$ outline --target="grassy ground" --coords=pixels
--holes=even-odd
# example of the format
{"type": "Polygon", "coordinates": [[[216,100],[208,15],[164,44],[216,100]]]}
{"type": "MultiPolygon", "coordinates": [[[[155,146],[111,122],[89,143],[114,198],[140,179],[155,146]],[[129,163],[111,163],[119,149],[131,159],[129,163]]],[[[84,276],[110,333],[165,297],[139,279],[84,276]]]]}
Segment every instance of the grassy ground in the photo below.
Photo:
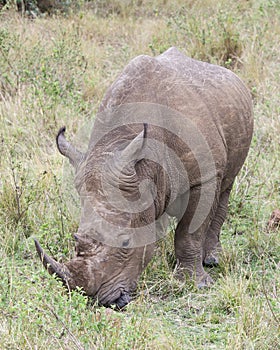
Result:
{"type": "Polygon", "coordinates": [[[280,5],[278,0],[243,0],[234,2],[227,0],[183,1],[177,0],[133,1],[101,0],[69,10],[67,15],[58,15],[51,17],[23,18],[12,10],[0,12],[0,132],[1,140],[0,165],[1,169],[0,196],[0,349],[207,349],[279,349],[280,295],[280,231],[266,231],[266,224],[273,209],[280,207],[280,118],[280,46],[280,5]],[[173,277],[172,233],[159,246],[157,254],[141,278],[136,298],[122,314],[90,304],[86,298],[75,292],[68,297],[62,286],[44,271],[34,251],[33,236],[37,236],[57,259],[68,259],[73,251],[72,233],[77,229],[78,220],[64,198],[63,179],[63,159],[57,152],[54,140],[58,127],[67,125],[69,138],[73,138],[81,126],[92,119],[106,89],[131,58],[142,53],[153,55],[159,54],[170,46],[176,46],[190,56],[228,67],[237,73],[250,88],[254,99],[255,130],[251,151],[232,192],[229,216],[223,228],[222,238],[224,249],[220,266],[210,271],[217,283],[208,290],[198,290],[190,284],[182,284],[173,277]]]}

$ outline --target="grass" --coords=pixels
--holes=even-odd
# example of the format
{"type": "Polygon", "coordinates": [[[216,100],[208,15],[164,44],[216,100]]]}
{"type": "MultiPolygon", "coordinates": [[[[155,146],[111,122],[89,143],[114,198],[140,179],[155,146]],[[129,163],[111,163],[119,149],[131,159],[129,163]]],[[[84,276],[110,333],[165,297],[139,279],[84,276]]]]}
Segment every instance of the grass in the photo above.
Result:
{"type": "Polygon", "coordinates": [[[279,230],[267,232],[266,224],[273,209],[280,207],[280,144],[279,99],[280,69],[279,52],[280,30],[280,6],[277,0],[223,1],[172,1],[166,0],[144,1],[105,1],[81,2],[79,7],[69,8],[67,14],[58,14],[31,19],[20,16],[11,8],[0,13],[0,131],[1,138],[0,223],[0,349],[209,349],[256,350],[275,349],[279,346],[280,300],[279,290],[280,274],[280,239],[279,230]],[[172,232],[159,246],[156,256],[141,277],[136,298],[128,307],[127,312],[117,312],[96,306],[77,292],[67,295],[62,286],[44,271],[34,251],[33,237],[37,236],[58,259],[68,259],[73,251],[72,235],[78,227],[78,216],[65,196],[65,169],[62,158],[57,152],[54,140],[60,126],[67,125],[69,137],[73,139],[84,125],[90,123],[106,90],[129,60],[139,54],[157,55],[171,46],[176,46],[190,56],[228,67],[238,74],[250,88],[254,99],[255,129],[251,150],[232,192],[228,219],[223,228],[222,241],[224,249],[220,266],[209,271],[217,283],[207,290],[198,290],[190,283],[183,284],[174,277],[174,262],[172,232]]]}

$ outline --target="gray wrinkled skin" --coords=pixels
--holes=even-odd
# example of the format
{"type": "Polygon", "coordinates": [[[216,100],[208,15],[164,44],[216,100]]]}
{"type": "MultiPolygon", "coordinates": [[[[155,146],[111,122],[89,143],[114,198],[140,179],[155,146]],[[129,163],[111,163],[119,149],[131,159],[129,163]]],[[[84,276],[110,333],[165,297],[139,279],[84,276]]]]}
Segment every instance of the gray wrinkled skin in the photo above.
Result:
{"type": "Polygon", "coordinates": [[[178,222],[175,234],[175,253],[180,270],[189,274],[199,286],[207,286],[213,281],[205,271],[203,265],[217,265],[220,248],[219,234],[226,216],[229,196],[234,180],[246,158],[252,137],[253,125],[251,97],[247,89],[236,75],[224,68],[190,59],[175,48],[171,48],[158,57],[140,56],[131,61],[108,90],[102,102],[95,120],[87,153],[81,153],[64,138],[65,127],[58,132],[57,143],[60,152],[69,159],[76,172],[75,185],[81,199],[81,218],[78,232],[74,235],[76,242],[76,257],[64,264],[59,264],[45,254],[37,241],[36,248],[45,266],[50,273],[56,273],[70,290],[80,286],[87,295],[98,299],[101,305],[115,305],[122,309],[130,300],[130,295],[136,288],[138,278],[152,257],[156,241],[165,235],[169,216],[174,216],[178,222]]]}

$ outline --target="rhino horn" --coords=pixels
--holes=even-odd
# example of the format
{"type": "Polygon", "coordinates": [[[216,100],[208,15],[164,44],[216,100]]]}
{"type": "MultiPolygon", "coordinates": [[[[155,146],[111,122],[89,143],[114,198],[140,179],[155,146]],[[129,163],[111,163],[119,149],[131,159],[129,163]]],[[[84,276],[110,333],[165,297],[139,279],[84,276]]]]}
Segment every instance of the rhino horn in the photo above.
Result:
{"type": "Polygon", "coordinates": [[[82,162],[84,158],[84,154],[75,148],[71,143],[67,141],[64,135],[65,131],[66,131],[66,127],[65,126],[61,128],[60,129],[56,137],[56,141],[58,149],[62,155],[66,156],[74,167],[76,169],[78,165],[82,162]]]}
{"type": "Polygon", "coordinates": [[[59,263],[52,258],[47,255],[42,248],[39,243],[36,239],[34,239],[35,245],[38,255],[47,271],[52,275],[55,274],[58,278],[62,280],[63,284],[69,288],[67,289],[74,289],[72,276],[68,268],[64,265],[59,263]]]}

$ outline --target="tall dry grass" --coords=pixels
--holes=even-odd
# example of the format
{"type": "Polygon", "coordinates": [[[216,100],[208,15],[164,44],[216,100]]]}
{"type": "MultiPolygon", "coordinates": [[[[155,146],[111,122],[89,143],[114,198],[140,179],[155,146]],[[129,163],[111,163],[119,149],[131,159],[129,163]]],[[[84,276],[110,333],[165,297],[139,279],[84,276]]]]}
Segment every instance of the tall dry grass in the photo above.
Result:
{"type": "Polygon", "coordinates": [[[101,1],[80,2],[79,7],[69,7],[67,13],[33,18],[22,16],[12,9],[0,12],[0,132],[1,138],[0,227],[0,348],[7,349],[263,349],[276,349],[279,343],[279,245],[279,230],[267,232],[266,223],[272,210],[280,207],[279,158],[280,111],[279,107],[280,59],[279,51],[280,33],[280,10],[278,1],[244,0],[233,3],[227,0],[187,1],[101,1]],[[231,198],[230,211],[222,236],[224,250],[220,267],[210,271],[217,283],[207,291],[197,290],[190,284],[181,284],[174,276],[173,269],[174,261],[172,232],[159,246],[157,254],[141,278],[136,298],[125,313],[117,313],[89,304],[86,298],[76,292],[67,297],[62,286],[44,272],[34,252],[33,235],[41,238],[53,255],[59,259],[68,259],[73,249],[72,234],[77,229],[78,219],[73,214],[64,196],[64,169],[62,157],[57,152],[54,140],[59,127],[66,124],[69,138],[74,138],[81,126],[92,120],[105,91],[130,59],[140,54],[156,55],[175,45],[189,56],[222,65],[233,70],[247,83],[253,95],[255,118],[255,131],[251,150],[246,163],[236,182],[231,198]]]}

